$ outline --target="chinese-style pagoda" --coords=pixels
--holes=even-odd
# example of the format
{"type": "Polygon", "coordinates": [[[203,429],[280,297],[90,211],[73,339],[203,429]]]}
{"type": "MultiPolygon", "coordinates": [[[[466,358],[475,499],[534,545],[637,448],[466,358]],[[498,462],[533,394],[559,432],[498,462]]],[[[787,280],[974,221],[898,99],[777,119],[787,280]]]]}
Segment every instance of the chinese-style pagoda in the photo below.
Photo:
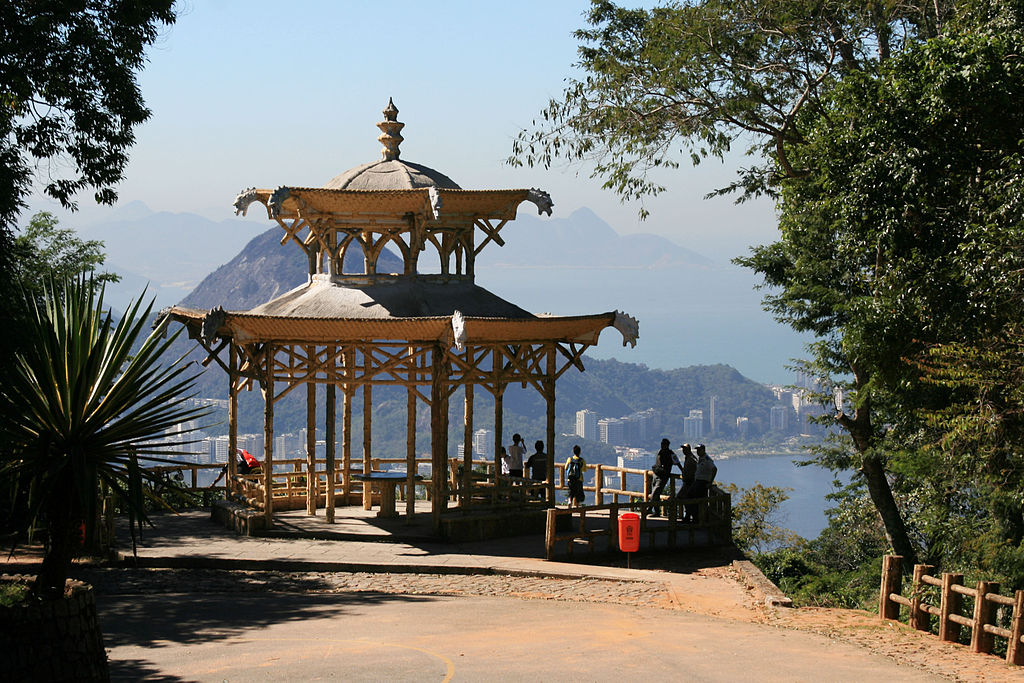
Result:
{"type": "MultiPolygon", "coordinates": [[[[236,453],[238,392],[260,386],[265,402],[265,453],[259,495],[246,498],[262,507],[268,525],[273,523],[274,406],[284,395],[304,384],[307,400],[306,512],[314,515],[321,498],[326,505],[326,520],[333,523],[339,487],[343,504],[350,504],[361,483],[352,479],[351,415],[355,394],[362,392],[362,472],[371,470],[373,387],[388,385],[406,387],[408,407],[407,490],[413,492],[416,478],[415,406],[419,400],[431,407],[431,463],[430,490],[435,528],[448,504],[448,400],[461,387],[466,401],[465,447],[459,485],[459,506],[473,506],[472,485],[473,389],[481,386],[495,398],[495,473],[502,436],[502,394],[510,383],[530,384],[545,398],[547,409],[546,452],[555,452],[555,381],[571,366],[583,370],[581,355],[611,325],[633,346],[638,336],[638,321],[620,312],[565,317],[532,314],[475,284],[475,258],[487,244],[504,245],[500,232],[515,218],[518,205],[528,201],[550,216],[552,203],[546,192],[534,189],[464,190],[441,172],[400,159],[401,128],[394,104],[390,101],[379,124],[383,159],[348,170],[319,188],[283,186],[273,189],[247,189],[233,203],[242,215],[256,201],[282,229],[282,246],[292,242],[308,257],[309,275],[306,284],[247,311],[169,309],[168,318],[182,323],[229,376],[229,453],[236,453]],[[324,385],[325,473],[316,474],[317,385],[324,385]],[[403,259],[402,273],[378,273],[378,257],[388,247],[403,259]],[[355,245],[362,247],[364,272],[344,273],[345,253],[355,245]],[[339,389],[343,399],[340,468],[336,454],[336,397],[339,389]],[[418,271],[425,251],[441,272],[426,275],[418,271]]],[[[549,456],[545,501],[554,505],[554,458],[549,456]]],[[[236,495],[246,480],[236,475],[234,457],[229,457],[229,487],[236,495]]],[[[362,502],[370,507],[369,482],[362,484],[362,502]]],[[[414,513],[413,496],[408,495],[406,515],[414,513]]]]}

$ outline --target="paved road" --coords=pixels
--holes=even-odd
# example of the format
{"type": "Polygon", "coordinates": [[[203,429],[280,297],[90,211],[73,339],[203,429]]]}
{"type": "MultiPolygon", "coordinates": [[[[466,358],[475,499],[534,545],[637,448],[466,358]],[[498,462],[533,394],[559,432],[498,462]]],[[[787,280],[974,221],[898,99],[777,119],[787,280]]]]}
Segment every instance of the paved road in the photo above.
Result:
{"type": "Polygon", "coordinates": [[[241,580],[235,590],[225,585],[235,574],[178,575],[176,580],[194,580],[202,592],[163,593],[135,592],[121,580],[118,594],[101,580],[97,601],[115,680],[215,681],[344,679],[349,680],[517,680],[619,681],[637,678],[697,681],[813,681],[940,680],[857,647],[816,635],[644,605],[659,588],[644,584],[594,585],[593,581],[504,577],[407,575],[377,582],[389,591],[398,591],[400,582],[407,592],[366,592],[371,575],[339,579],[349,587],[331,584],[333,574],[287,576],[273,573],[247,575],[249,581],[263,582],[261,590],[241,580]],[[272,592],[295,589],[293,580],[325,592],[272,592]],[[462,596],[437,595],[447,585],[462,596]]]}

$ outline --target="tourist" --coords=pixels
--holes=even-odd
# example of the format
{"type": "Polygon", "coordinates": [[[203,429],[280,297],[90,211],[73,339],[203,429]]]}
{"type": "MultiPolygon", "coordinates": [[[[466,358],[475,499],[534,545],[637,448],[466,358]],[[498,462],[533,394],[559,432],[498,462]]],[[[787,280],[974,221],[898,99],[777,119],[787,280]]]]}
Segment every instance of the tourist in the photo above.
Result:
{"type": "MultiPolygon", "coordinates": [[[[535,453],[530,455],[525,465],[529,467],[532,480],[536,482],[544,482],[547,478],[547,467],[548,457],[544,450],[544,442],[540,440],[535,442],[535,453]]],[[[544,498],[544,493],[543,489],[537,488],[534,495],[538,498],[544,498]]]]}
{"type": "Polygon", "coordinates": [[[508,463],[508,474],[512,477],[523,478],[523,461],[526,449],[520,434],[517,433],[513,435],[513,443],[508,449],[506,456],[508,463]]]}
{"type": "Polygon", "coordinates": [[[586,464],[585,460],[581,457],[581,449],[579,445],[573,445],[573,455],[565,462],[565,473],[568,492],[568,503],[569,507],[581,507],[585,502],[585,494],[583,484],[583,475],[585,471],[586,464]]]}
{"type": "MultiPolygon", "coordinates": [[[[695,468],[693,484],[688,487],[683,495],[686,499],[706,498],[717,473],[717,467],[710,456],[706,453],[705,444],[697,444],[696,449],[697,460],[695,468]]],[[[696,522],[698,503],[688,503],[686,507],[685,521],[696,522]]]]}
{"type": "Polygon", "coordinates": [[[657,455],[657,459],[652,468],[654,475],[652,494],[649,499],[648,516],[660,514],[660,502],[661,496],[671,477],[673,465],[679,462],[674,453],[669,447],[670,441],[664,437],[661,441],[661,447],[657,455]]]}

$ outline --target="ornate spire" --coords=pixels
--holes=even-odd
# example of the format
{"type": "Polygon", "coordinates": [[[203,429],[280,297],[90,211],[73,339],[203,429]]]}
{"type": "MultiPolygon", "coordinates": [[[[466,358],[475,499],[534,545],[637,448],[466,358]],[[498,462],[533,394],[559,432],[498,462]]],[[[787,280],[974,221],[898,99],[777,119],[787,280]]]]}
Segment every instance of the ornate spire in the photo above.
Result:
{"type": "Polygon", "coordinates": [[[384,160],[397,160],[400,155],[399,145],[404,139],[400,133],[405,124],[397,121],[398,110],[391,97],[387,106],[383,111],[385,120],[376,125],[382,132],[377,140],[383,144],[382,155],[384,160]]]}

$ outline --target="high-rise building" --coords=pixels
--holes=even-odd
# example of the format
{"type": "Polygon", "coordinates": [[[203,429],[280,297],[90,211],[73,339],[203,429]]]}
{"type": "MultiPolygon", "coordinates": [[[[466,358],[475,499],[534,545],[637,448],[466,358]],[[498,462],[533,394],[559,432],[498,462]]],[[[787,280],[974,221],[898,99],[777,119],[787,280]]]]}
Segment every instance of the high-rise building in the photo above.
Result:
{"type": "Polygon", "coordinates": [[[790,406],[782,405],[784,406],[772,406],[770,413],[770,428],[772,431],[787,432],[789,428],[789,420],[790,406]]]}
{"type": "Polygon", "coordinates": [[[215,449],[214,462],[223,464],[228,462],[229,437],[227,435],[214,437],[215,449]]]}
{"type": "Polygon", "coordinates": [[[605,418],[598,421],[598,429],[601,441],[613,446],[619,446],[624,445],[624,425],[622,420],[617,418],[605,418]]]}
{"type": "Polygon", "coordinates": [[[714,395],[710,397],[709,404],[709,433],[712,435],[716,434],[717,430],[717,413],[718,397],[714,395]]]}
{"type": "Polygon", "coordinates": [[[584,439],[595,441],[599,440],[598,423],[597,414],[591,410],[585,409],[576,412],[576,435],[584,439]]]}
{"type": "Polygon", "coordinates": [[[690,410],[690,416],[683,418],[683,426],[684,438],[688,441],[692,442],[702,440],[704,436],[703,423],[703,411],[697,410],[696,411],[690,410]]]}
{"type": "Polygon", "coordinates": [[[749,433],[749,422],[748,417],[741,416],[736,418],[736,430],[740,438],[745,439],[749,433]]]}
{"type": "Polygon", "coordinates": [[[474,456],[490,459],[494,458],[494,431],[486,429],[479,429],[474,432],[473,441],[474,456]]]}

